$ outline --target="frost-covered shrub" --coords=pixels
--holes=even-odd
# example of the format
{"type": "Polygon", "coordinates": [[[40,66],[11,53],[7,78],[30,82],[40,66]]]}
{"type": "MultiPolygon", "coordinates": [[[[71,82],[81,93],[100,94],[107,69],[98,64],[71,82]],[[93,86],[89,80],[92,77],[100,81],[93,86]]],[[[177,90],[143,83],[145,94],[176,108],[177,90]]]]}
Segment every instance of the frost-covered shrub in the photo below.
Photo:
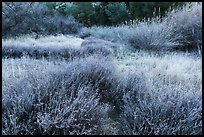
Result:
{"type": "Polygon", "coordinates": [[[159,21],[152,21],[151,23],[147,22],[141,22],[134,28],[133,28],[135,32],[134,33],[129,39],[129,43],[134,47],[138,49],[152,50],[156,50],[158,51],[163,50],[167,50],[171,48],[177,44],[177,43],[170,38],[168,37],[170,33],[170,31],[165,24],[163,24],[159,21]]]}
{"type": "Polygon", "coordinates": [[[123,107],[118,120],[120,124],[120,129],[121,129],[119,134],[130,135],[188,135],[192,134],[193,135],[202,135],[202,104],[201,97],[198,91],[194,91],[184,92],[182,87],[175,87],[175,85],[163,86],[153,93],[152,91],[148,90],[148,85],[145,85],[142,81],[135,77],[137,75],[131,74],[127,79],[125,83],[128,85],[123,89],[126,89],[123,96],[123,107]]]}
{"type": "Polygon", "coordinates": [[[64,17],[56,12],[53,16],[50,12],[48,8],[44,3],[34,2],[3,2],[2,5],[2,35],[4,38],[9,37],[19,36],[20,35],[34,33],[36,34],[36,39],[40,35],[59,34],[57,33],[65,34],[69,34],[78,33],[78,32],[81,27],[81,25],[75,21],[76,20],[72,17],[64,17]]]}
{"type": "Polygon", "coordinates": [[[65,37],[63,42],[58,42],[59,40],[53,36],[52,42],[50,42],[49,39],[45,39],[44,41],[40,40],[30,39],[28,41],[19,39],[18,40],[8,39],[4,40],[2,46],[2,58],[20,58],[24,56],[28,56],[32,58],[40,59],[41,58],[61,58],[66,59],[81,58],[94,55],[95,54],[105,56],[111,55],[116,52],[117,48],[115,44],[111,42],[99,39],[92,38],[86,39],[84,42],[80,43],[79,41],[76,45],[76,40],[83,40],[81,39],[77,39],[69,38],[69,39],[65,37]],[[54,39],[56,39],[56,41],[53,40],[54,39]],[[43,42],[46,41],[46,43],[43,42]]]}
{"type": "Polygon", "coordinates": [[[101,56],[95,55],[96,56],[91,56],[85,59],[78,59],[71,63],[62,71],[58,73],[56,73],[53,77],[57,79],[55,80],[59,82],[64,80],[66,84],[65,87],[69,88],[73,83],[76,87],[84,85],[90,85],[94,88],[98,90],[97,93],[100,97],[102,102],[112,101],[115,96],[116,93],[113,92],[115,91],[117,84],[117,77],[113,70],[115,70],[113,65],[105,58],[101,56]],[[58,79],[62,78],[61,79],[61,80],[58,79]]]}
{"type": "Polygon", "coordinates": [[[107,113],[114,105],[114,101],[119,98],[116,91],[117,77],[114,72],[114,68],[106,58],[102,57],[98,57],[90,57],[83,59],[77,59],[67,64],[63,65],[61,69],[54,68],[50,71],[36,76],[36,73],[29,73],[29,76],[17,81],[13,83],[8,81],[3,85],[2,116],[2,133],[6,135],[10,134],[21,135],[37,135],[41,134],[45,135],[56,134],[65,135],[76,134],[102,134],[107,131],[103,130],[104,121],[108,122],[109,120],[107,113]]]}
{"type": "Polygon", "coordinates": [[[84,47],[86,47],[88,45],[95,45],[99,44],[109,47],[113,49],[116,49],[117,48],[117,44],[110,41],[104,40],[99,38],[93,37],[89,37],[85,39],[84,40],[86,41],[82,42],[81,46],[84,47]]]}
{"type": "Polygon", "coordinates": [[[87,55],[91,55],[96,54],[106,56],[111,55],[113,53],[112,49],[103,45],[98,45],[100,44],[95,45],[91,44],[92,45],[87,45],[87,46],[82,48],[81,50],[81,54],[87,56],[87,55]]]}
{"type": "Polygon", "coordinates": [[[63,88],[55,89],[57,88],[52,89],[51,86],[56,83],[48,82],[43,84],[37,83],[37,87],[33,84],[33,80],[32,82],[28,82],[20,83],[13,88],[6,91],[8,92],[5,96],[7,96],[7,99],[4,96],[3,102],[3,110],[2,114],[3,128],[3,134],[25,135],[42,134],[62,134],[94,134],[97,130],[97,124],[96,117],[94,111],[99,111],[95,109],[97,109],[98,101],[96,95],[92,94],[92,89],[87,86],[75,88],[70,87],[69,91],[65,91],[63,88]],[[66,93],[70,91],[70,95],[66,93]]]}
{"type": "Polygon", "coordinates": [[[91,37],[88,38],[86,38],[84,42],[83,41],[81,45],[82,53],[85,54],[100,54],[104,56],[107,56],[113,54],[115,50],[116,52],[117,48],[116,44],[115,44],[111,42],[100,39],[95,38],[91,37]]]}
{"type": "MultiPolygon", "coordinates": [[[[120,95],[122,95],[122,96],[121,100],[118,100],[117,103],[115,110],[113,112],[114,116],[113,114],[112,118],[117,118],[120,124],[120,126],[124,126],[123,123],[120,123],[122,118],[121,115],[121,111],[122,113],[127,109],[126,103],[125,105],[126,101],[124,99],[128,93],[129,97],[134,98],[133,101],[134,99],[137,103],[137,100],[142,100],[146,99],[148,94],[145,80],[143,75],[137,72],[128,72],[128,73],[124,75],[124,76],[120,78],[120,82],[118,83],[117,90],[120,95]]],[[[127,126],[126,124],[125,128],[127,126]]],[[[119,134],[121,134],[120,132],[119,134]]]]}
{"type": "Polygon", "coordinates": [[[23,45],[16,44],[18,45],[13,44],[15,45],[10,45],[2,46],[2,58],[20,58],[24,56],[28,56],[32,58],[40,59],[41,58],[54,59],[58,58],[65,59],[72,59],[77,58],[90,56],[95,54],[105,56],[111,55],[113,52],[113,50],[109,47],[102,45],[95,45],[91,44],[81,48],[76,48],[72,46],[62,47],[44,47],[39,45],[33,46],[22,44],[23,45]]]}
{"type": "Polygon", "coordinates": [[[173,11],[168,13],[166,19],[163,21],[169,26],[167,27],[171,27],[170,37],[179,43],[175,49],[184,50],[194,50],[198,49],[200,50],[202,46],[202,3],[194,2],[190,3],[188,3],[182,7],[173,11]]]}
{"type": "Polygon", "coordinates": [[[191,2],[193,3],[188,3],[184,6],[176,10],[170,11],[167,15],[166,17],[162,18],[163,19],[157,18],[153,19],[153,21],[147,21],[138,23],[135,28],[133,28],[135,32],[134,33],[130,38],[129,40],[130,44],[136,48],[140,48],[150,50],[158,50],[156,51],[165,50],[175,50],[173,49],[182,50],[194,50],[201,49],[202,41],[202,7],[201,3],[195,3],[191,2]]]}

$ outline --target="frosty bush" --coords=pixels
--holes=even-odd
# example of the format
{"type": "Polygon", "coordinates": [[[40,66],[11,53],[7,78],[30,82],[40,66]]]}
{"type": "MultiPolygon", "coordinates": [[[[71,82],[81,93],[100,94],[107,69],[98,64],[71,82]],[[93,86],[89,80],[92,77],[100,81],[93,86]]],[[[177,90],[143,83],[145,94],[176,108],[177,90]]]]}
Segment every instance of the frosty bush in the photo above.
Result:
{"type": "Polygon", "coordinates": [[[33,83],[28,82],[24,84],[20,83],[17,87],[14,93],[12,89],[6,91],[9,92],[4,96],[8,99],[3,98],[3,134],[27,135],[40,134],[88,134],[94,134],[97,130],[97,122],[94,115],[94,111],[96,111],[97,103],[97,99],[95,95],[91,95],[91,90],[88,86],[84,87],[78,87],[77,89],[70,87],[68,91],[61,89],[51,89],[52,85],[49,84],[56,84],[51,82],[46,83],[43,85],[39,83],[35,89],[33,83]],[[70,95],[66,93],[70,91],[70,95]]]}
{"type": "Polygon", "coordinates": [[[106,46],[107,46],[113,49],[117,48],[117,47],[116,43],[105,40],[99,38],[93,37],[89,37],[85,39],[85,40],[81,45],[82,47],[86,47],[88,45],[94,45],[95,43],[95,45],[99,44],[100,46],[100,44],[106,46]]]}
{"type": "Polygon", "coordinates": [[[59,34],[57,33],[66,34],[71,34],[76,33],[79,31],[80,27],[79,23],[76,22],[73,17],[63,17],[63,16],[56,13],[58,15],[54,15],[50,14],[48,7],[45,6],[44,3],[32,2],[3,2],[2,13],[2,33],[4,38],[6,37],[10,37],[17,36],[25,34],[36,33],[36,39],[40,35],[59,34]]]}
{"type": "Polygon", "coordinates": [[[133,46],[138,49],[153,50],[159,51],[162,50],[168,50],[172,47],[176,45],[177,43],[170,38],[168,37],[170,32],[166,25],[161,23],[160,21],[152,21],[151,23],[147,22],[140,22],[134,29],[135,32],[134,33],[129,39],[129,43],[133,46]]]}
{"type": "Polygon", "coordinates": [[[201,3],[197,3],[193,2],[192,3],[188,3],[184,6],[171,12],[169,12],[164,22],[169,27],[171,27],[170,37],[175,41],[179,43],[176,48],[176,49],[185,50],[194,50],[199,49],[200,51],[202,44],[202,7],[201,3]]]}
{"type": "Polygon", "coordinates": [[[69,88],[70,84],[73,84],[74,81],[76,87],[80,86],[81,85],[92,85],[92,87],[98,90],[98,93],[97,93],[100,97],[102,102],[112,101],[115,96],[113,95],[117,94],[113,92],[115,91],[117,84],[117,77],[115,73],[114,72],[114,66],[105,58],[101,56],[95,55],[96,56],[91,56],[85,59],[75,60],[72,64],[68,65],[66,69],[60,73],[57,73],[54,77],[60,82],[58,78],[64,78],[61,80],[68,84],[64,86],[68,88],[69,88]]]}
{"type": "Polygon", "coordinates": [[[82,53],[87,54],[97,54],[105,56],[112,55],[110,54],[116,53],[117,49],[117,48],[116,44],[105,40],[95,38],[91,37],[87,38],[86,38],[84,42],[83,41],[81,45],[82,49],[82,53]]]}
{"type": "Polygon", "coordinates": [[[136,48],[138,48],[154,50],[160,51],[161,50],[175,50],[173,49],[180,50],[196,50],[196,51],[201,49],[202,41],[202,15],[201,11],[202,8],[201,3],[187,3],[186,5],[179,9],[171,11],[167,14],[167,16],[162,19],[158,18],[153,19],[153,21],[149,22],[142,22],[138,24],[135,29],[135,32],[131,38],[130,36],[129,42],[136,48]]]}

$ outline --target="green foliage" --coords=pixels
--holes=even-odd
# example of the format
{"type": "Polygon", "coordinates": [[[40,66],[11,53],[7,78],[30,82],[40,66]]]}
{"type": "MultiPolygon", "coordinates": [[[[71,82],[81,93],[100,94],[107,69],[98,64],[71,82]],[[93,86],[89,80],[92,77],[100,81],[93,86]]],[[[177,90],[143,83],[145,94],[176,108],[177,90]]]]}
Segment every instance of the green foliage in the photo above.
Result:
{"type": "Polygon", "coordinates": [[[68,9],[66,4],[64,3],[59,3],[58,5],[57,3],[56,9],[58,9],[59,13],[60,13],[66,16],[68,13],[67,14],[68,9]]]}
{"type": "Polygon", "coordinates": [[[116,2],[111,2],[106,6],[105,13],[108,17],[108,24],[118,24],[123,22],[129,20],[130,16],[130,15],[127,9],[126,10],[126,6],[124,2],[118,3],[120,2],[114,3],[116,2]]]}
{"type": "Polygon", "coordinates": [[[72,8],[73,8],[72,13],[74,17],[75,17],[77,21],[84,24],[85,25],[89,26],[94,25],[92,24],[96,21],[95,18],[96,14],[95,16],[95,11],[93,6],[91,2],[74,2],[72,8]]]}
{"type": "Polygon", "coordinates": [[[180,6],[184,4],[185,3],[179,2],[73,2],[71,6],[61,9],[62,11],[70,10],[70,14],[71,14],[75,17],[78,22],[82,23],[87,26],[99,25],[108,26],[112,25],[116,25],[132,20],[140,20],[144,18],[154,17],[159,15],[163,16],[165,15],[167,10],[171,7],[175,8],[176,6],[180,6]]]}
{"type": "Polygon", "coordinates": [[[49,10],[49,13],[52,15],[56,12],[55,7],[56,7],[56,3],[54,2],[46,2],[45,4],[49,10]]]}

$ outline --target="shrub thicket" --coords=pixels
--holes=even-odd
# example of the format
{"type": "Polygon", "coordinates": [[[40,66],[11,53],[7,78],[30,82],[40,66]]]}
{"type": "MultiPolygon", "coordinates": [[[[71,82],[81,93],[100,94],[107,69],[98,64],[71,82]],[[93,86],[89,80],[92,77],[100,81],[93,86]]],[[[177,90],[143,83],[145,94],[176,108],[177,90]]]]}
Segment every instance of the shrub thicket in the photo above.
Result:
{"type": "Polygon", "coordinates": [[[201,52],[202,40],[202,7],[201,3],[195,3],[187,3],[183,6],[177,9],[168,12],[166,16],[162,18],[158,17],[152,19],[140,21],[133,22],[132,24],[126,25],[120,25],[116,27],[99,27],[85,28],[82,30],[81,37],[90,36],[115,42],[122,43],[127,45],[131,45],[133,47],[137,49],[142,49],[159,51],[176,50],[183,50],[196,51],[201,52]]]}
{"type": "Polygon", "coordinates": [[[63,135],[72,134],[131,134],[138,134],[169,135],[192,134],[197,135],[202,134],[202,104],[201,93],[198,87],[194,88],[192,85],[188,87],[180,81],[176,84],[167,81],[167,77],[159,80],[159,74],[155,76],[154,80],[147,80],[147,75],[138,72],[120,73],[108,58],[100,57],[98,55],[82,59],[76,59],[70,62],[65,62],[55,66],[45,69],[41,72],[36,68],[36,64],[30,65],[33,62],[21,62],[25,59],[16,59],[12,61],[12,65],[20,63],[22,64],[15,66],[19,73],[24,71],[22,67],[28,71],[27,67],[35,66],[35,67],[22,77],[12,72],[15,68],[11,66],[4,67],[4,72],[2,91],[3,89],[2,112],[2,130],[3,134],[59,134],[63,135]],[[162,81],[159,86],[155,84],[151,85],[151,82],[157,83],[157,81],[162,81]]]}
{"type": "Polygon", "coordinates": [[[74,61],[69,63],[61,69],[54,69],[40,77],[35,76],[35,72],[25,79],[22,79],[8,86],[3,85],[3,100],[2,104],[3,110],[2,114],[3,134],[15,134],[19,135],[24,134],[93,134],[102,134],[102,131],[98,131],[99,126],[104,124],[99,123],[102,118],[107,119],[106,114],[110,107],[114,105],[114,100],[117,100],[118,96],[116,91],[117,79],[114,69],[111,63],[102,57],[98,58],[97,56],[74,61]],[[104,103],[110,104],[109,107],[107,105],[103,106],[104,103]]]}

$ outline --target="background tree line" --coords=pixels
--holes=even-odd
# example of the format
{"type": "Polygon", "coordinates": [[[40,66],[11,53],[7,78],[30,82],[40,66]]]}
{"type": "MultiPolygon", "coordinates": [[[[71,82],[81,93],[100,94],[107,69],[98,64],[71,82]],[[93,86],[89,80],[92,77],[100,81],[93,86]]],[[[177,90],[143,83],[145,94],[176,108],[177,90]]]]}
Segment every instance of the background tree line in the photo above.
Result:
{"type": "Polygon", "coordinates": [[[106,26],[115,25],[129,21],[134,20],[142,20],[142,19],[160,15],[161,17],[165,15],[165,12],[171,8],[175,8],[184,4],[184,2],[55,2],[51,3],[46,3],[48,7],[52,10],[56,11],[64,15],[64,16],[68,16],[73,15],[76,20],[84,25],[88,26],[97,25],[102,25],[106,26]]]}

